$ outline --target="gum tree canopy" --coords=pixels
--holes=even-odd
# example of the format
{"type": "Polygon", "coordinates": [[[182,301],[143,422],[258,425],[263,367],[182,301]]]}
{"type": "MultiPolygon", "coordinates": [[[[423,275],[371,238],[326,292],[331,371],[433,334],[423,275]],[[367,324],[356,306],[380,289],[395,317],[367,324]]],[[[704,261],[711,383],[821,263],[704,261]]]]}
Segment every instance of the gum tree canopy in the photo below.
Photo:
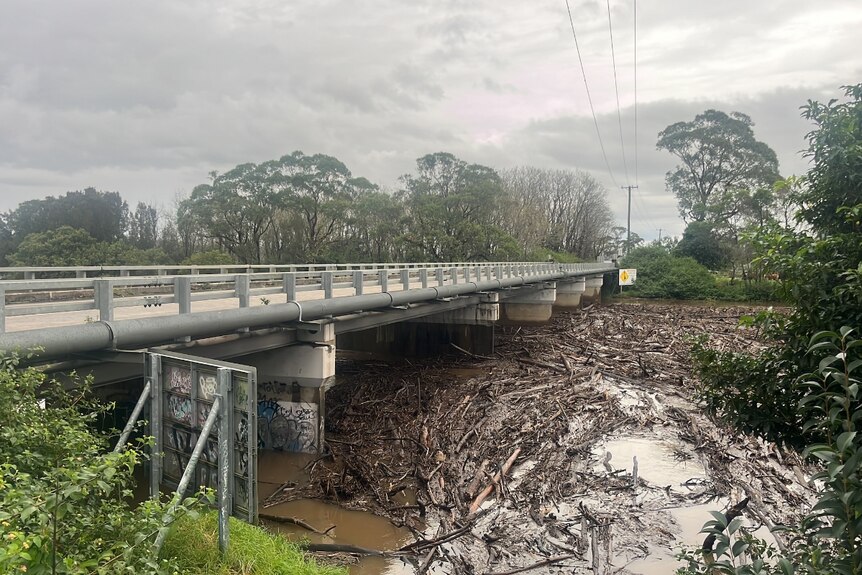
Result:
{"type": "Polygon", "coordinates": [[[747,115],[735,111],[729,115],[717,110],[706,110],[690,122],[679,122],[666,127],[658,136],[657,149],[669,151],[680,159],[682,163],[666,174],[666,185],[677,197],[681,216],[688,222],[697,221],[723,222],[738,215],[744,208],[748,196],[757,189],[770,188],[779,177],[776,153],[767,145],[757,140],[752,130],[753,123],[747,115]]]}

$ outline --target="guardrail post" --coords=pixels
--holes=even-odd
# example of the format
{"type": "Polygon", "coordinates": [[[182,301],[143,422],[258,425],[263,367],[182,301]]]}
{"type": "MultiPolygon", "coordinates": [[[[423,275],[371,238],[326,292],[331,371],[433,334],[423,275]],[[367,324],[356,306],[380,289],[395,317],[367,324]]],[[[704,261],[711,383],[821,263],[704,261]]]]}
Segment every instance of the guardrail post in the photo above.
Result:
{"type": "Polygon", "coordinates": [[[401,279],[402,289],[406,291],[410,289],[410,271],[407,267],[400,270],[400,275],[401,279]]]}
{"type": "Polygon", "coordinates": [[[353,273],[353,286],[355,295],[363,295],[364,279],[364,273],[360,270],[355,270],[353,273]]]}
{"type": "Polygon", "coordinates": [[[78,279],[86,278],[87,276],[86,270],[76,270],[75,274],[78,279]]]}
{"type": "Polygon", "coordinates": [[[287,294],[287,301],[296,301],[296,273],[294,272],[283,273],[283,292],[287,294]]]}
{"type": "Polygon", "coordinates": [[[25,280],[35,280],[36,278],[35,279],[36,272],[32,271],[24,271],[23,274],[25,280]]]}
{"type": "Polygon", "coordinates": [[[438,285],[438,286],[442,286],[445,285],[445,270],[441,267],[437,267],[435,273],[436,277],[438,285]]]}
{"type": "Polygon", "coordinates": [[[325,299],[331,299],[333,296],[333,271],[323,271],[321,274],[321,289],[323,290],[325,299]]]}
{"type": "Polygon", "coordinates": [[[450,277],[452,285],[454,285],[458,284],[458,269],[454,267],[450,269],[450,277]]]}
{"type": "Polygon", "coordinates": [[[94,281],[94,292],[96,308],[99,310],[99,321],[113,321],[113,281],[106,279],[98,279],[94,281]]]}
{"type": "Polygon", "coordinates": [[[191,312],[191,278],[187,276],[178,276],[174,278],[174,293],[175,299],[179,307],[179,314],[187,314],[191,312]]]}
{"type": "Polygon", "coordinates": [[[422,268],[419,272],[419,276],[422,288],[427,288],[428,286],[428,271],[426,268],[422,268]]]}
{"type": "Polygon", "coordinates": [[[5,308],[6,301],[5,292],[5,287],[0,286],[0,333],[5,333],[5,321],[6,317],[5,308]]]}
{"type": "Polygon", "coordinates": [[[239,308],[247,308],[250,304],[250,276],[247,274],[239,274],[235,276],[235,295],[239,300],[239,308]]]}
{"type": "Polygon", "coordinates": [[[389,274],[388,270],[384,269],[385,270],[380,270],[378,274],[379,282],[381,289],[381,293],[388,293],[388,278],[389,274]]]}

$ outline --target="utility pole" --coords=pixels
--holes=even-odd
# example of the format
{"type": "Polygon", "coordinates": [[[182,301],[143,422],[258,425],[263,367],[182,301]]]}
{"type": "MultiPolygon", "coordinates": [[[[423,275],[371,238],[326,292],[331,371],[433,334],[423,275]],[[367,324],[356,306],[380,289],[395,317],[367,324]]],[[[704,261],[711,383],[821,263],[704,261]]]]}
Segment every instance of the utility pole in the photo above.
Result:
{"type": "Polygon", "coordinates": [[[658,241],[660,242],[661,240],[663,228],[659,228],[658,231],[659,232],[658,237],[658,241]]]}
{"type": "Polygon", "coordinates": [[[627,221],[627,234],[626,249],[625,251],[626,255],[629,253],[631,244],[631,193],[632,189],[637,189],[638,186],[627,185],[629,186],[621,186],[621,189],[628,189],[628,198],[627,221]]]}

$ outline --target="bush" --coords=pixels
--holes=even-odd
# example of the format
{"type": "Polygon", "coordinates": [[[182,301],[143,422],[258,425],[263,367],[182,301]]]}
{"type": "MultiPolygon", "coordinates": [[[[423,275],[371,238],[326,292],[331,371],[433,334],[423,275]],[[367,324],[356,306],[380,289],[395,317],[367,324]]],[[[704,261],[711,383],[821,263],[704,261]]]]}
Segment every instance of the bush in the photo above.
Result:
{"type": "Polygon", "coordinates": [[[621,262],[621,268],[637,268],[637,281],[631,292],[635,295],[648,298],[679,299],[707,299],[717,296],[715,277],[706,268],[691,258],[671,255],[665,248],[656,246],[633,249],[621,262]]]}
{"type": "Polygon", "coordinates": [[[46,379],[45,375],[31,368],[19,371],[14,360],[6,359],[0,366],[0,537],[4,543],[0,548],[0,573],[26,572],[31,573],[170,573],[176,568],[170,560],[156,561],[152,556],[151,544],[162,522],[164,507],[157,502],[149,501],[136,507],[131,504],[134,467],[140,462],[143,453],[133,448],[117,453],[108,452],[108,437],[91,431],[107,408],[88,399],[86,384],[73,392],[65,392],[60,384],[46,379]]]}
{"type": "Polygon", "coordinates": [[[236,263],[234,258],[228,253],[217,250],[207,250],[209,251],[199,252],[193,254],[182,262],[183,265],[198,265],[202,266],[207,265],[230,265],[236,263]]]}

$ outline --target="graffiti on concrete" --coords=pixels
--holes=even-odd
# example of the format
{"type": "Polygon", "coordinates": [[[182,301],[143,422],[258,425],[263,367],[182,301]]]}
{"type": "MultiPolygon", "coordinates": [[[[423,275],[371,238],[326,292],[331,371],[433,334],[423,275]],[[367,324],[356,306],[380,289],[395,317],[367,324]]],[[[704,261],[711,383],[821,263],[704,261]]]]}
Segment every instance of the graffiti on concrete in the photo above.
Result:
{"type": "Polygon", "coordinates": [[[168,416],[177,421],[188,425],[192,425],[192,401],[190,398],[174,395],[168,395],[168,416]]]}
{"type": "Polygon", "coordinates": [[[167,389],[175,393],[180,393],[190,395],[192,386],[191,383],[191,372],[189,369],[172,365],[167,367],[166,371],[167,389]]]}
{"type": "Polygon", "coordinates": [[[296,452],[317,452],[318,438],[318,407],[315,403],[268,399],[258,401],[258,432],[259,448],[296,452]]]}

